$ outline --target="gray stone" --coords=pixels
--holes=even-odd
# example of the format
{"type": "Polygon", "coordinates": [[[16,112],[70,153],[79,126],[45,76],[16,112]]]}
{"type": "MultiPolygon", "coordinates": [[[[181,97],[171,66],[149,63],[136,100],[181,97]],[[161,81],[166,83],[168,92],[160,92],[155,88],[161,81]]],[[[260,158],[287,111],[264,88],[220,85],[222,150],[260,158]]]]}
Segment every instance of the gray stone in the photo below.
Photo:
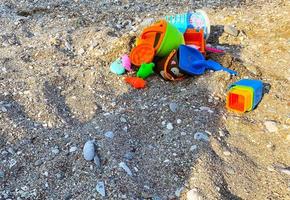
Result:
{"type": "Polygon", "coordinates": [[[120,162],[119,165],[119,167],[123,169],[129,176],[133,176],[132,172],[131,171],[127,165],[123,162],[120,162]]]}
{"type": "Polygon", "coordinates": [[[95,148],[94,141],[90,140],[88,140],[85,144],[83,148],[83,155],[85,160],[90,161],[94,159],[95,153],[95,148]]]}
{"type": "Polygon", "coordinates": [[[95,155],[94,158],[94,162],[97,168],[100,168],[101,167],[101,163],[100,159],[98,155],[95,155]]]}
{"type": "Polygon", "coordinates": [[[166,126],[167,129],[169,130],[173,130],[173,126],[172,123],[168,123],[166,126]]]}
{"type": "Polygon", "coordinates": [[[107,196],[106,195],[105,189],[105,185],[103,181],[98,181],[96,187],[97,192],[103,197],[107,196]]]}
{"type": "Polygon", "coordinates": [[[273,121],[265,121],[264,124],[267,130],[272,133],[275,132],[279,131],[278,130],[277,125],[277,123],[273,121]]]}
{"type": "Polygon", "coordinates": [[[202,198],[200,194],[199,193],[196,188],[192,189],[191,190],[187,192],[187,198],[185,199],[190,200],[202,200],[202,198]]]}
{"type": "Polygon", "coordinates": [[[126,123],[128,121],[123,117],[121,117],[120,120],[121,122],[126,123]]]}
{"type": "Polygon", "coordinates": [[[71,148],[70,146],[69,152],[71,153],[76,151],[77,149],[77,147],[76,146],[72,146],[71,148]]]}
{"type": "Polygon", "coordinates": [[[237,35],[238,37],[239,32],[234,26],[230,25],[225,25],[224,28],[224,32],[228,34],[236,37],[237,35]]]}
{"type": "Polygon", "coordinates": [[[125,159],[128,160],[132,160],[134,158],[135,154],[132,152],[127,152],[124,156],[125,159]]]}
{"type": "Polygon", "coordinates": [[[58,148],[56,147],[57,148],[53,148],[52,151],[53,154],[58,154],[60,152],[58,148]]]}
{"type": "Polygon", "coordinates": [[[0,178],[4,178],[4,172],[0,170],[0,178]]]}
{"type": "Polygon", "coordinates": [[[175,102],[169,104],[170,111],[171,110],[173,112],[177,112],[178,108],[178,107],[177,103],[173,103],[175,102]]]}
{"type": "Polygon", "coordinates": [[[105,137],[112,139],[114,138],[114,133],[112,131],[108,131],[105,133],[105,137]]]}
{"type": "Polygon", "coordinates": [[[35,161],[34,165],[37,166],[41,165],[43,162],[40,158],[39,160],[35,161]]]}
{"type": "Polygon", "coordinates": [[[204,141],[208,142],[209,141],[209,137],[205,134],[201,132],[197,132],[196,134],[195,132],[194,139],[200,141],[204,141]]]}

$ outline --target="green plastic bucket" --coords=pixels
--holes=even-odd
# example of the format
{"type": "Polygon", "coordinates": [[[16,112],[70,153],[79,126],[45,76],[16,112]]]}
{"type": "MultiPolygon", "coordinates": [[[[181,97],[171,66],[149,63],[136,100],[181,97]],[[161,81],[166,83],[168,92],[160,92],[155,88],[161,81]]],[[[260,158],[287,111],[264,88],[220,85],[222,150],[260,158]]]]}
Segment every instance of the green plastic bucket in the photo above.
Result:
{"type": "Polygon", "coordinates": [[[182,34],[176,27],[171,24],[167,22],[167,25],[165,34],[162,42],[159,48],[156,53],[158,57],[165,57],[169,55],[173,49],[178,49],[179,46],[183,44],[185,44],[183,35],[182,34]]]}

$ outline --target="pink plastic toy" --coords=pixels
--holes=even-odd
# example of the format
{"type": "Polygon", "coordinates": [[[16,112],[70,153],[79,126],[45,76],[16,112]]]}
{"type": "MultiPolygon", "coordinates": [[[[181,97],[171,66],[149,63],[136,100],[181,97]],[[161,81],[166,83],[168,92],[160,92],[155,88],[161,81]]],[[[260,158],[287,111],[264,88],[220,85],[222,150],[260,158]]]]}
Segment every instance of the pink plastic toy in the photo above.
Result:
{"type": "Polygon", "coordinates": [[[122,64],[127,71],[132,71],[130,58],[128,58],[130,57],[126,54],[122,56],[122,64]]]}
{"type": "Polygon", "coordinates": [[[223,53],[226,51],[222,50],[208,46],[204,47],[207,49],[205,50],[213,53],[223,53]]]}

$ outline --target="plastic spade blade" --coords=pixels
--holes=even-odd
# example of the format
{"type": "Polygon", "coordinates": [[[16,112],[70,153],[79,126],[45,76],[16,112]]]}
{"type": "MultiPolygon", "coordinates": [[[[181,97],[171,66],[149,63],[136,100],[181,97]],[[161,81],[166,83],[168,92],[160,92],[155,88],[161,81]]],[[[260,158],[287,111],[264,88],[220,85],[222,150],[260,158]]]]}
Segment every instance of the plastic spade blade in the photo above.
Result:
{"type": "Polygon", "coordinates": [[[206,60],[208,61],[204,61],[206,65],[206,68],[209,69],[216,71],[221,71],[219,70],[225,71],[233,75],[237,75],[237,72],[233,71],[233,70],[223,67],[223,66],[216,62],[211,60],[206,60]]]}

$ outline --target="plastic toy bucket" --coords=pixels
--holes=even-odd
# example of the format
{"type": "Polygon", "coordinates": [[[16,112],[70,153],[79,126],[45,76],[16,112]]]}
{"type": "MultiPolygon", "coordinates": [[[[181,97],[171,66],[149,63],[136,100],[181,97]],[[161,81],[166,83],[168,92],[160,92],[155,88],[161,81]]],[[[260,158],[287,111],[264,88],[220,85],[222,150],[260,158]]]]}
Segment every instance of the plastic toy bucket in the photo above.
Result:
{"type": "Polygon", "coordinates": [[[253,102],[252,109],[254,109],[258,104],[261,100],[263,95],[263,82],[259,80],[243,79],[231,85],[229,88],[231,88],[235,86],[241,86],[251,88],[253,89],[253,102]]]}
{"type": "Polygon", "coordinates": [[[245,86],[241,86],[238,85],[234,86],[228,91],[227,98],[226,105],[227,109],[238,112],[244,112],[249,111],[253,109],[254,93],[254,92],[253,88],[245,86]]]}
{"type": "Polygon", "coordinates": [[[238,112],[243,112],[250,111],[252,108],[253,96],[251,91],[247,89],[243,88],[239,88],[235,86],[233,87],[232,87],[228,93],[227,98],[227,102],[226,107],[230,110],[238,112]]]}
{"type": "Polygon", "coordinates": [[[172,16],[168,16],[164,18],[170,23],[174,25],[181,33],[185,33],[186,29],[189,28],[193,28],[199,30],[199,29],[203,29],[204,33],[204,38],[207,40],[210,34],[210,22],[208,16],[206,12],[202,10],[197,10],[194,12],[189,12],[172,16]]]}
{"type": "Polygon", "coordinates": [[[178,30],[178,29],[173,26],[172,24],[168,23],[167,24],[166,32],[165,34],[161,44],[158,50],[157,51],[157,56],[162,57],[168,56],[173,49],[178,49],[178,48],[181,44],[185,44],[183,36],[178,30]]]}
{"type": "Polygon", "coordinates": [[[157,56],[162,57],[168,56],[173,49],[178,49],[179,45],[184,44],[184,40],[183,35],[179,32],[177,28],[163,20],[160,21],[145,29],[143,31],[140,37],[137,41],[137,46],[141,44],[146,44],[150,45],[156,50],[156,54],[157,56]]]}

